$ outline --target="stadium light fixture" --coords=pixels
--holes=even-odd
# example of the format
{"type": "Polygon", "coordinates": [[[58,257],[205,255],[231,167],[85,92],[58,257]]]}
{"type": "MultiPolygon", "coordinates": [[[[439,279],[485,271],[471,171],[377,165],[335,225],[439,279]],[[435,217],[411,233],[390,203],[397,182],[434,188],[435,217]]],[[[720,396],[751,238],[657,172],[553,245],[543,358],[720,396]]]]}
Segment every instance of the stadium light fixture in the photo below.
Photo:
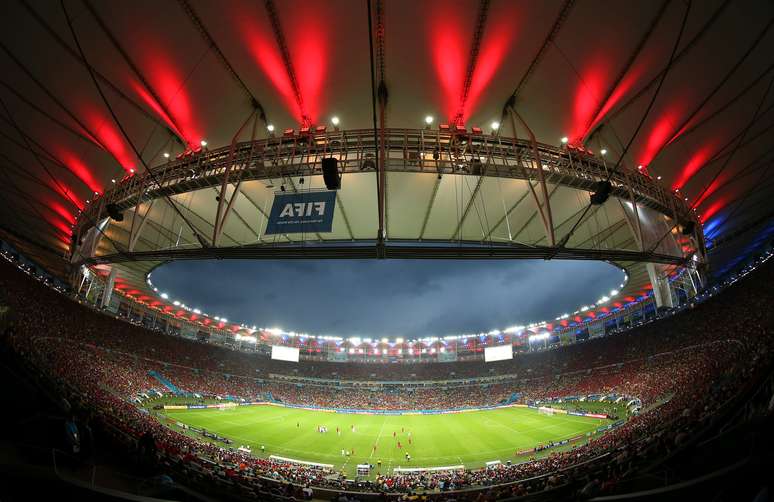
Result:
{"type": "Polygon", "coordinates": [[[272,133],[275,130],[275,126],[272,124],[268,124],[267,127],[268,132],[272,133]]]}
{"type": "Polygon", "coordinates": [[[434,117],[430,115],[427,115],[424,120],[426,125],[428,125],[428,126],[432,124],[434,120],[434,117]]]}
{"type": "Polygon", "coordinates": [[[168,294],[166,293],[161,293],[160,297],[163,299],[168,299],[168,294]]]}
{"type": "Polygon", "coordinates": [[[173,300],[173,305],[176,306],[180,306],[180,301],[176,300],[174,302],[173,300]]]}
{"type": "Polygon", "coordinates": [[[163,154],[164,158],[168,159],[170,158],[170,154],[168,152],[164,152],[163,154]]]}
{"type": "Polygon", "coordinates": [[[605,155],[607,154],[607,149],[603,148],[602,150],[601,148],[600,154],[604,156],[605,155]]]}
{"type": "Polygon", "coordinates": [[[619,291],[617,290],[613,290],[610,292],[610,296],[614,296],[618,295],[619,291]]]}
{"type": "Polygon", "coordinates": [[[334,126],[338,126],[340,122],[340,120],[338,116],[334,116],[331,118],[331,122],[334,126]]]}
{"type": "Polygon", "coordinates": [[[563,144],[567,144],[569,142],[569,138],[565,136],[561,138],[561,143],[563,144]]]}
{"type": "Polygon", "coordinates": [[[404,341],[404,339],[399,337],[397,338],[395,339],[397,340],[395,340],[397,344],[402,344],[404,341]]]}
{"type": "Polygon", "coordinates": [[[501,124],[497,121],[493,121],[491,124],[491,126],[492,130],[496,131],[499,129],[500,125],[501,124]]]}
{"type": "Polygon", "coordinates": [[[200,141],[200,145],[203,147],[206,147],[207,146],[207,142],[203,139],[200,141]]]}

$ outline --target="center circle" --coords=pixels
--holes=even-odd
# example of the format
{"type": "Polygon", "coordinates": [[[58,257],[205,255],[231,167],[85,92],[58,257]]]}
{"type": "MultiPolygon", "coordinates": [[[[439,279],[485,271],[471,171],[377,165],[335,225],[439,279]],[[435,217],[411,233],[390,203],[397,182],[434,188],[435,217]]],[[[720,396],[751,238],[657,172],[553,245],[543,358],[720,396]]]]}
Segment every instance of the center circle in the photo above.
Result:
{"type": "Polygon", "coordinates": [[[153,285],[171,301],[176,301],[214,317],[226,318],[229,322],[310,334],[346,336],[437,336],[485,332],[533,322],[549,321],[576,310],[619,288],[624,281],[624,271],[606,262],[543,260],[212,260],[170,262],[152,271],[153,285]]]}

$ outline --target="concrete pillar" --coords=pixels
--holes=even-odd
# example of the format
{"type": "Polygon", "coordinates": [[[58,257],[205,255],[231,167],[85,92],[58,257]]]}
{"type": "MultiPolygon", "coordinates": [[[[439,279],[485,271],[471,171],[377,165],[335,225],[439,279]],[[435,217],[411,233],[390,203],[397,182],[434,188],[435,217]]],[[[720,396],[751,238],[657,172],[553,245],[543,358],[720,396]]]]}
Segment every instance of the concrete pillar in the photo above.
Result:
{"type": "Polygon", "coordinates": [[[657,270],[656,265],[652,263],[648,263],[646,266],[653,289],[656,308],[666,307],[670,308],[674,306],[673,298],[668,278],[657,270]]]}
{"type": "Polygon", "coordinates": [[[105,308],[109,305],[112,294],[117,273],[117,269],[112,266],[110,272],[105,282],[105,286],[102,295],[101,304],[101,308],[105,308]]]}

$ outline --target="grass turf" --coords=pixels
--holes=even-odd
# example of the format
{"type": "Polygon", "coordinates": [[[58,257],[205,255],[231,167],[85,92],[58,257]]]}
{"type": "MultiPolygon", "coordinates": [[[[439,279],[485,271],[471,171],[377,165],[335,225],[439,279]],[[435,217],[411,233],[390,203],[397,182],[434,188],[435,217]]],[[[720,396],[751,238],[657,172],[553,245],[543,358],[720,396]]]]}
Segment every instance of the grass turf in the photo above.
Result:
{"type": "Polygon", "coordinates": [[[517,455],[517,451],[582,435],[610,422],[609,420],[557,414],[549,416],[538,413],[536,409],[510,408],[442,415],[403,415],[399,416],[340,414],[271,406],[248,406],[224,409],[165,410],[164,414],[172,420],[207,430],[230,439],[235,443],[231,446],[249,445],[256,456],[276,455],[301,460],[329,464],[353,477],[357,463],[369,463],[376,466],[381,459],[381,473],[391,472],[394,467],[425,467],[463,465],[467,468],[483,467],[487,461],[523,461],[526,457],[517,455]],[[328,433],[317,432],[318,426],[327,426],[328,433]],[[411,456],[410,463],[404,458],[407,451],[411,456]],[[352,452],[350,456],[342,455],[341,450],[352,452]]]}

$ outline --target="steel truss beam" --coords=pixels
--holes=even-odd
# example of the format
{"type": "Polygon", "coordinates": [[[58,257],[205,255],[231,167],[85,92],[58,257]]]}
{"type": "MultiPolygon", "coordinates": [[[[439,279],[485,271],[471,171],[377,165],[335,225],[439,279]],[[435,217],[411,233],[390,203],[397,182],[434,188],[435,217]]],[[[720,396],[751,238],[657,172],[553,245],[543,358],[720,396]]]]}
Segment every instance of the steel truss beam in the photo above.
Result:
{"type": "Polygon", "coordinates": [[[547,246],[505,245],[500,244],[483,246],[477,243],[468,242],[467,245],[418,245],[414,243],[391,243],[380,247],[376,242],[365,245],[346,243],[334,245],[273,245],[208,248],[178,249],[124,253],[91,258],[81,263],[89,265],[110,263],[152,261],[216,259],[365,259],[381,257],[396,259],[490,259],[494,260],[509,259],[546,259],[623,261],[671,264],[679,265],[685,262],[683,258],[669,255],[622,250],[610,250],[559,248],[547,246]],[[377,253],[384,250],[384,257],[377,253]]]}
{"type": "Polygon", "coordinates": [[[321,175],[321,159],[330,155],[338,158],[342,175],[361,173],[364,159],[378,158],[382,144],[385,149],[385,170],[393,172],[457,175],[526,180],[538,180],[539,199],[538,210],[543,209],[545,218],[547,242],[552,245],[553,221],[550,217],[549,194],[546,185],[569,187],[578,190],[593,191],[598,181],[609,178],[613,186],[612,196],[650,208],[678,221],[695,221],[696,215],[683,200],[647,176],[623,166],[611,173],[603,160],[576,150],[537,143],[532,137],[527,141],[488,135],[407,129],[386,129],[384,142],[374,136],[372,130],[366,129],[245,141],[193,155],[155,167],[153,176],[144,173],[125,179],[88,207],[79,217],[75,228],[82,234],[99,219],[96,211],[112,202],[121,210],[132,209],[143,202],[209,188],[220,191],[220,217],[208,224],[222,228],[237,196],[239,182],[321,175]],[[230,201],[224,197],[230,178],[238,183],[230,201]],[[481,169],[481,159],[486,159],[486,169],[481,169]]]}

